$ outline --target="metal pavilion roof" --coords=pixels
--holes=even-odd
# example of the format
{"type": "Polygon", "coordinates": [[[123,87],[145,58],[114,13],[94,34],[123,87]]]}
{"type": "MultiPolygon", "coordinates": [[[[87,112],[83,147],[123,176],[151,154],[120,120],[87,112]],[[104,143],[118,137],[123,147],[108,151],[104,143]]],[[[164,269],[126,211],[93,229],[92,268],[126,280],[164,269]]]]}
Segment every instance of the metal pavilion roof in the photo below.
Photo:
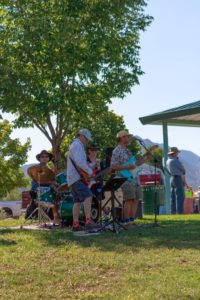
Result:
{"type": "Polygon", "coordinates": [[[141,117],[139,118],[142,124],[144,125],[148,124],[155,125],[160,125],[165,124],[173,126],[183,126],[200,127],[200,101],[196,101],[196,102],[191,103],[181,106],[157,113],[147,116],[141,117]]]}

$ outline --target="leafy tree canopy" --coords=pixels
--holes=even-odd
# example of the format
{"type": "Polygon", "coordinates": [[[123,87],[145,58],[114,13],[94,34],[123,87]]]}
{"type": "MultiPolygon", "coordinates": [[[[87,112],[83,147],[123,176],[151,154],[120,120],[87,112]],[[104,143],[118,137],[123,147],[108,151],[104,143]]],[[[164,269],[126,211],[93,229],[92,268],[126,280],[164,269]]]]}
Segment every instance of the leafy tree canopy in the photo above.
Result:
{"type": "MultiPolygon", "coordinates": [[[[163,163],[164,152],[162,148],[158,147],[159,148],[154,149],[152,152],[155,157],[156,158],[158,162],[157,164],[158,168],[162,169],[163,171],[163,165],[162,161],[163,163]]],[[[151,155],[150,157],[149,164],[154,165],[154,159],[151,155]]]]}
{"type": "Polygon", "coordinates": [[[30,148],[30,139],[25,144],[21,144],[18,139],[11,139],[12,128],[11,124],[5,120],[1,120],[0,123],[0,162],[1,160],[0,169],[0,197],[6,196],[10,192],[14,189],[26,186],[27,182],[22,171],[21,166],[26,162],[27,158],[27,153],[30,148]]]}
{"type": "Polygon", "coordinates": [[[1,71],[0,84],[0,108],[5,112],[10,112],[16,115],[15,125],[24,127],[37,126],[51,142],[56,162],[59,161],[59,154],[61,142],[68,134],[72,133],[77,124],[77,119],[81,120],[98,109],[98,114],[104,114],[108,104],[114,96],[123,98],[131,89],[135,85],[139,83],[139,76],[143,73],[139,65],[139,42],[140,32],[145,30],[151,22],[152,18],[144,13],[146,2],[142,0],[62,0],[42,1],[34,0],[2,0],[0,12],[0,67],[1,71]]]}
{"type": "MultiPolygon", "coordinates": [[[[75,130],[63,140],[61,149],[62,155],[62,167],[65,168],[66,166],[66,157],[69,146],[72,141],[80,128],[88,127],[92,134],[93,140],[92,142],[100,147],[100,155],[102,159],[105,159],[105,150],[109,147],[113,148],[117,146],[116,136],[118,132],[126,128],[124,121],[122,116],[118,116],[112,111],[106,111],[101,115],[96,114],[94,118],[91,115],[89,119],[85,119],[78,123],[78,127],[73,129],[75,130]],[[89,126],[86,125],[89,124],[89,126]]],[[[129,147],[134,155],[140,156],[140,152],[141,148],[134,139],[133,139],[129,147]]]]}

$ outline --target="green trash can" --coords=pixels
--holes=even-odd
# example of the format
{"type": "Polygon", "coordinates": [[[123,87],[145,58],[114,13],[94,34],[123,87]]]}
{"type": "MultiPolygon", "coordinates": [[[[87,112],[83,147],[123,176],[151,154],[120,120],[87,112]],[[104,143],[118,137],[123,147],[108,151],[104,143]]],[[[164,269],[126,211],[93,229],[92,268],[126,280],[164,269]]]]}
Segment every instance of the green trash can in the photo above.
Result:
{"type": "Polygon", "coordinates": [[[152,184],[151,186],[144,186],[142,187],[143,193],[143,213],[149,215],[155,214],[154,213],[154,203],[155,191],[156,191],[157,206],[156,209],[157,209],[157,213],[159,213],[159,207],[165,205],[165,197],[164,186],[162,185],[157,185],[155,190],[155,188],[152,184]]]}
{"type": "Polygon", "coordinates": [[[193,191],[186,189],[185,192],[185,196],[186,198],[190,198],[193,197],[193,191]]]}

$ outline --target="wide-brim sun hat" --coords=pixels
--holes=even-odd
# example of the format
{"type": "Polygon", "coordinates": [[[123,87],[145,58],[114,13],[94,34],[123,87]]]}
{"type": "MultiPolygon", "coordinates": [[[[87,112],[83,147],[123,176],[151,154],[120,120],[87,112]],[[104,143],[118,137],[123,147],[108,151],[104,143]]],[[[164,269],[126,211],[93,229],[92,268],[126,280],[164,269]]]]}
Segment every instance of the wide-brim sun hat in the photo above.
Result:
{"type": "Polygon", "coordinates": [[[52,160],[53,156],[53,155],[46,150],[42,150],[39,154],[36,155],[36,158],[39,162],[40,160],[40,156],[45,155],[47,155],[49,158],[49,160],[52,160]]]}

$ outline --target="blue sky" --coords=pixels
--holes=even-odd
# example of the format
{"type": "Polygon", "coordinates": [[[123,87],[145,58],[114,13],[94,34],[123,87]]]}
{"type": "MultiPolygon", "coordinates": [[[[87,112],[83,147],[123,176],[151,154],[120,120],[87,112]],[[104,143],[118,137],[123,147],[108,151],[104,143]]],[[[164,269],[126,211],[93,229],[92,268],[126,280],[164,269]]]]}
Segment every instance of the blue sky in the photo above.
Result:
{"type": "MultiPolygon", "coordinates": [[[[199,79],[200,61],[199,57],[200,53],[200,41],[199,37],[200,23],[200,0],[194,0],[189,1],[179,0],[150,0],[147,8],[147,12],[154,17],[154,21],[145,33],[141,36],[141,65],[145,75],[140,78],[140,85],[132,89],[132,93],[126,97],[123,101],[118,99],[113,102],[112,109],[119,114],[123,115],[127,126],[131,132],[135,133],[145,138],[149,138],[156,142],[162,142],[162,130],[160,126],[151,126],[147,125],[143,126],[137,118],[194,101],[200,100],[200,88],[199,79]]],[[[200,146],[197,139],[200,129],[181,127],[169,127],[169,141],[170,145],[176,145],[181,148],[191,150],[200,155],[200,146]]]]}
{"type": "MultiPolygon", "coordinates": [[[[200,23],[200,0],[149,0],[146,12],[154,17],[154,21],[144,34],[143,32],[141,36],[141,48],[140,57],[142,70],[146,73],[140,79],[140,84],[132,89],[132,93],[124,99],[115,99],[110,107],[117,113],[124,116],[125,123],[131,132],[144,138],[148,138],[155,142],[162,142],[162,130],[160,126],[151,126],[147,125],[143,126],[137,118],[194,101],[200,100],[200,85],[199,81],[200,59],[200,41],[199,37],[200,23]]],[[[171,146],[175,145],[182,149],[192,150],[200,155],[199,133],[200,129],[195,128],[177,127],[169,127],[169,142],[171,146]]],[[[32,142],[32,149],[30,152],[28,162],[35,162],[35,154],[44,148],[50,148],[49,143],[37,129],[21,129],[14,132],[13,137],[19,137],[23,141],[30,135],[32,142]]]]}

